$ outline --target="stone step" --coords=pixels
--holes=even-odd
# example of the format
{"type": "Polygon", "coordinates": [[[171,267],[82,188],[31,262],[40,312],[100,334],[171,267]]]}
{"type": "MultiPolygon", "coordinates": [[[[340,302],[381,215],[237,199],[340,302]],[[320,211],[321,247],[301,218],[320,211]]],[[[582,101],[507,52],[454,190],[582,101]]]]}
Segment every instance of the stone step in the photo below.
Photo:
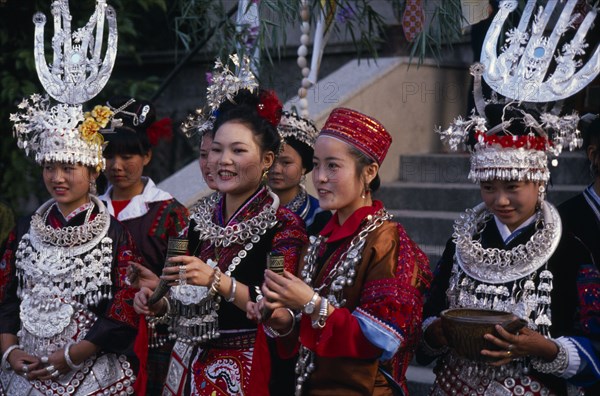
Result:
{"type": "MultiPolygon", "coordinates": [[[[408,182],[449,183],[469,183],[468,176],[470,165],[470,155],[466,153],[449,153],[445,154],[433,154],[401,155],[400,160],[400,180],[408,182]]],[[[592,178],[589,169],[589,163],[583,151],[576,152],[565,152],[559,158],[557,167],[550,166],[553,184],[557,185],[570,184],[577,184],[586,185],[592,182],[592,178]]]]}
{"type": "MultiPolygon", "coordinates": [[[[452,212],[461,212],[468,207],[472,207],[481,202],[481,198],[479,186],[472,183],[453,183],[411,182],[398,181],[383,184],[375,194],[375,198],[382,200],[388,210],[406,210],[452,212]]],[[[547,198],[552,204],[559,204],[584,190],[585,185],[550,185],[547,198]]]]}
{"type": "Polygon", "coordinates": [[[394,219],[403,225],[411,239],[415,241],[428,256],[433,263],[437,262],[442,253],[447,241],[451,236],[453,229],[454,220],[460,216],[461,212],[446,212],[406,210],[389,210],[390,213],[394,215],[394,219]]]}
{"type": "Polygon", "coordinates": [[[444,251],[445,245],[428,245],[424,243],[422,244],[418,243],[418,245],[428,257],[430,265],[430,269],[434,271],[444,251]]]}
{"type": "Polygon", "coordinates": [[[425,367],[412,362],[407,369],[406,375],[407,383],[409,391],[409,395],[414,396],[424,396],[429,395],[429,391],[435,380],[435,375],[431,366],[425,367]]]}

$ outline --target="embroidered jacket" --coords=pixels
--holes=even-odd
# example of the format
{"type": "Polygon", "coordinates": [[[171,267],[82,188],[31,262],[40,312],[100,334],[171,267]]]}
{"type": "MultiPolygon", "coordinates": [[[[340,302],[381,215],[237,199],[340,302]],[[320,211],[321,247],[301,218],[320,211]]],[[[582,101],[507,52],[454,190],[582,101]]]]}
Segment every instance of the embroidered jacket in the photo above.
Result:
{"type": "MultiPolygon", "coordinates": [[[[168,193],[158,188],[150,178],[143,177],[145,184],[142,194],[135,196],[120,213],[116,216],[119,221],[124,224],[132,236],[138,249],[142,256],[144,265],[149,268],[157,275],[161,274],[165,260],[168,238],[179,235],[187,225],[189,215],[188,210],[168,193]]],[[[115,215],[111,197],[112,186],[99,198],[104,201],[110,214],[115,215]]]]}
{"type": "MultiPolygon", "coordinates": [[[[255,366],[252,362],[252,353],[257,327],[256,323],[247,319],[244,311],[222,298],[217,311],[219,338],[192,344],[177,341],[172,353],[167,381],[163,392],[170,395],[193,394],[207,394],[214,391],[220,394],[237,394],[242,391],[246,394],[250,394],[247,388],[250,376],[250,368],[255,366]],[[213,377],[212,372],[219,372],[213,377]]],[[[239,282],[248,286],[251,301],[256,301],[257,293],[264,280],[264,272],[267,267],[267,256],[271,254],[284,257],[284,268],[292,273],[297,270],[300,252],[307,239],[303,221],[286,208],[280,207],[275,212],[276,224],[266,230],[264,234],[251,234],[249,239],[243,243],[233,243],[227,247],[214,245],[210,240],[200,240],[200,229],[194,218],[196,211],[192,209],[192,219],[188,228],[189,252],[205,261],[216,260],[220,269],[223,273],[229,270],[235,258],[241,259],[230,274],[239,282]]],[[[254,193],[231,217],[228,221],[224,220],[224,197],[217,202],[212,213],[212,222],[220,227],[236,225],[256,217],[265,207],[274,201],[264,186],[254,193]]],[[[183,305],[172,294],[170,301],[175,310],[183,305]]],[[[193,303],[185,307],[189,311],[194,309],[193,303]]],[[[199,316],[187,318],[191,321],[199,316]]],[[[179,335],[177,327],[174,332],[179,335]]]]}
{"type": "MultiPolygon", "coordinates": [[[[313,329],[310,317],[303,314],[300,325],[299,342],[315,353],[315,368],[304,385],[304,393],[314,395],[365,395],[392,394],[387,381],[377,369],[381,365],[387,369],[406,391],[405,372],[420,336],[422,297],[431,280],[431,274],[427,257],[408,236],[401,225],[387,220],[383,225],[368,234],[353,284],[344,288],[345,305],[332,313],[323,329],[313,329]]],[[[381,202],[375,201],[373,206],[359,209],[347,219],[341,228],[335,214],[320,235],[329,236],[327,243],[322,244],[317,257],[317,273],[313,287],[319,287],[340,257],[348,248],[351,240],[358,234],[366,217],[382,208],[381,202]]],[[[326,295],[327,289],[321,291],[321,295],[326,295]]]]}
{"type": "Polygon", "coordinates": [[[563,225],[563,232],[572,234],[579,239],[592,254],[596,267],[600,268],[600,238],[600,197],[596,194],[593,183],[585,189],[582,193],[562,203],[558,208],[563,225]]]}
{"type": "MultiPolygon", "coordinates": [[[[121,362],[125,377],[119,377],[121,382],[129,378],[129,385],[135,377],[129,368],[130,363],[137,364],[137,360],[133,351],[133,343],[137,330],[139,317],[133,309],[133,296],[137,290],[125,285],[126,269],[130,261],[140,262],[140,258],[135,255],[136,250],[130,235],[120,223],[111,216],[108,230],[102,242],[102,254],[109,254],[111,258],[110,262],[97,261],[103,265],[110,265],[110,294],[106,294],[95,303],[84,303],[80,315],[75,315],[69,321],[81,330],[72,335],[65,329],[62,337],[71,337],[75,341],[82,339],[89,341],[99,347],[100,351],[92,366],[87,366],[84,376],[88,371],[99,375],[100,366],[119,364],[115,355],[123,355],[128,359],[121,362]],[[80,323],[82,315],[94,315],[91,324],[80,323]],[[104,252],[106,241],[112,241],[112,251],[104,252]]],[[[30,232],[30,221],[27,219],[19,222],[8,238],[6,250],[0,262],[0,333],[16,334],[24,328],[19,315],[28,314],[19,311],[28,306],[17,294],[18,288],[22,288],[21,297],[31,296],[28,283],[20,284],[17,276],[16,257],[20,241],[24,240],[23,236],[30,232]]],[[[55,205],[50,208],[45,224],[55,229],[70,226],[79,226],[85,222],[86,211],[79,213],[66,221],[55,205]]],[[[105,377],[98,380],[107,384],[117,385],[109,381],[118,379],[105,377]]],[[[89,220],[93,220],[99,212],[95,205],[89,220]]],[[[30,383],[43,393],[43,384],[37,384],[30,383]]],[[[71,300],[63,298],[63,304],[73,306],[71,300]]],[[[58,350],[65,345],[55,345],[58,350]]],[[[118,371],[115,365],[114,375],[118,371]]],[[[69,293],[76,294],[72,289],[69,293]]],[[[29,332],[24,332],[30,337],[29,332]]]]}
{"type": "MultiPolygon", "coordinates": [[[[302,220],[287,209],[280,206],[275,214],[279,223],[265,233],[231,274],[238,281],[248,286],[251,300],[255,302],[257,295],[257,290],[263,283],[268,253],[284,256],[284,263],[285,269],[294,273],[298,267],[299,258],[302,247],[306,244],[307,239],[302,220]]],[[[226,272],[233,259],[244,246],[239,244],[233,244],[228,247],[216,247],[209,241],[199,241],[195,222],[191,220],[188,232],[190,253],[198,256],[205,261],[209,259],[218,259],[218,265],[222,272],[226,272]]],[[[266,205],[273,202],[266,188],[261,188],[241,206],[235,214],[225,223],[224,216],[224,198],[217,203],[213,216],[214,223],[222,226],[233,225],[256,216],[266,205]]],[[[234,304],[222,301],[218,312],[221,329],[256,329],[256,324],[246,318],[245,313],[237,308],[234,304]]]]}
{"type": "MultiPolygon", "coordinates": [[[[591,264],[591,257],[583,245],[568,233],[563,233],[557,248],[548,262],[547,269],[553,273],[553,288],[551,294],[550,317],[552,324],[549,331],[553,338],[561,337],[559,341],[566,346],[571,363],[565,372],[558,376],[538,373],[532,370],[531,376],[538,384],[558,392],[566,392],[566,379],[578,386],[587,386],[595,382],[600,376],[598,357],[589,343],[599,339],[600,333],[600,274],[591,264]]],[[[454,264],[455,244],[450,239],[434,273],[434,280],[424,308],[424,318],[436,317],[445,309],[449,308],[447,294],[454,264]]],[[[535,231],[535,224],[528,225],[515,237],[505,244],[493,218],[488,219],[480,236],[483,248],[510,249],[528,242],[535,231]]],[[[443,365],[453,361],[451,357],[443,356],[438,362],[436,370],[440,383],[448,382],[443,365]]],[[[423,350],[418,351],[417,360],[425,365],[434,359],[423,350]]],[[[527,279],[533,279],[536,286],[539,281],[539,274],[547,268],[543,266],[527,279]]],[[[504,285],[511,291],[513,282],[504,285]]],[[[527,318],[533,322],[536,317],[527,318]]],[[[517,281],[523,284],[524,280],[517,281]]]]}

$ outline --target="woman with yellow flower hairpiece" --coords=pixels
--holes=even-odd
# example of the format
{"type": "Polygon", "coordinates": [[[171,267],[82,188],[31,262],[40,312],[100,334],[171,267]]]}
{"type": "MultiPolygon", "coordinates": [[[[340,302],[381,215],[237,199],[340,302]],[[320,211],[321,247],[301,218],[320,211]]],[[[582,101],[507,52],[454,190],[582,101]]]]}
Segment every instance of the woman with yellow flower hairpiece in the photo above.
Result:
{"type": "Polygon", "coordinates": [[[21,112],[11,115],[19,147],[34,155],[36,162],[43,167],[43,180],[52,198],[38,209],[28,221],[20,222],[10,234],[0,267],[0,334],[2,361],[0,380],[0,394],[15,395],[31,395],[60,394],[61,390],[73,395],[102,394],[113,389],[120,389],[129,394],[133,393],[137,361],[133,348],[139,317],[133,310],[131,300],[135,290],[125,283],[129,261],[139,262],[131,236],[94,194],[95,180],[105,163],[102,156],[103,138],[98,131],[107,124],[113,112],[102,109],[84,115],[80,106],[61,104],[50,106],[48,99],[37,94],[19,105],[21,112]]]}

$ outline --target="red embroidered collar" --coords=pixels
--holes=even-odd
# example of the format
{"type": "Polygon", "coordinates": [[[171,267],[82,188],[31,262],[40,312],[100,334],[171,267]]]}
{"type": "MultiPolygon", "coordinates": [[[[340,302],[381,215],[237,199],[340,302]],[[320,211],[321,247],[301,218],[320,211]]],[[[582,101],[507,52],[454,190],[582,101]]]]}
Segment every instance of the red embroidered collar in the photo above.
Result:
{"type": "Polygon", "coordinates": [[[365,206],[358,209],[350,215],[343,225],[339,225],[338,213],[336,212],[331,218],[320,233],[321,236],[328,237],[327,243],[335,242],[356,234],[364,219],[369,215],[373,215],[379,210],[383,208],[382,202],[378,200],[373,200],[372,206],[365,206]]]}

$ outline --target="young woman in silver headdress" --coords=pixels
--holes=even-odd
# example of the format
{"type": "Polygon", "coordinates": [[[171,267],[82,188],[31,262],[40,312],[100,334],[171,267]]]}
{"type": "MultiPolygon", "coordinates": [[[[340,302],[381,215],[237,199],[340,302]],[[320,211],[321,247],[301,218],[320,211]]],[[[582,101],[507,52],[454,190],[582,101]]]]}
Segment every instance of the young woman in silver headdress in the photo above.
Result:
{"type": "Polygon", "coordinates": [[[85,119],[80,107],[65,105],[48,106],[48,100],[34,95],[20,106],[25,111],[12,116],[20,147],[29,148],[43,169],[44,183],[52,198],[38,209],[30,220],[20,222],[10,236],[0,267],[0,334],[2,357],[0,383],[7,395],[52,395],[65,394],[82,395],[124,392],[132,395],[136,360],[133,350],[133,342],[137,333],[138,316],[133,310],[132,302],[135,291],[126,284],[126,272],[130,261],[139,262],[131,237],[121,224],[109,214],[104,204],[91,191],[100,170],[104,168],[102,153],[103,138],[97,130],[106,125],[113,112],[103,106],[97,106],[85,119]]]}
{"type": "Polygon", "coordinates": [[[586,248],[571,235],[562,233],[560,217],[555,207],[544,199],[549,174],[546,151],[555,145],[546,138],[557,132],[544,129],[545,136],[538,136],[532,122],[534,113],[513,105],[491,104],[486,107],[486,116],[490,125],[502,125],[496,135],[476,130],[469,179],[479,183],[483,202],[472,209],[468,209],[455,223],[454,232],[437,267],[432,287],[424,308],[424,343],[417,356],[423,364],[438,358],[433,395],[476,394],[502,395],[506,394],[563,395],[576,390],[569,382],[588,387],[600,378],[595,348],[590,341],[599,336],[598,277],[587,277],[592,260],[586,248]],[[495,326],[496,334],[486,334],[484,338],[487,342],[480,352],[480,358],[467,358],[448,346],[448,337],[455,337],[443,331],[440,315],[447,308],[486,309],[512,313],[526,322],[526,326],[516,332],[508,332],[499,324],[495,326]]]}
{"type": "Polygon", "coordinates": [[[279,196],[281,203],[304,220],[306,225],[308,234],[312,235],[319,231],[331,217],[331,212],[321,210],[318,199],[308,194],[303,184],[307,173],[310,173],[313,167],[313,161],[314,145],[318,132],[317,128],[312,121],[301,117],[294,113],[284,112],[281,119],[278,129],[284,140],[283,147],[269,173],[269,186],[279,196]]]}
{"type": "Polygon", "coordinates": [[[162,279],[173,286],[168,296],[151,306],[147,304],[151,291],[143,287],[136,296],[135,305],[138,312],[148,315],[158,315],[155,321],[163,320],[169,323],[175,342],[163,395],[247,394],[257,324],[246,318],[246,304],[251,300],[255,302],[269,259],[292,271],[296,268],[301,247],[307,240],[302,222],[297,216],[279,205],[279,198],[266,187],[266,173],[272,164],[279,149],[280,142],[276,127],[281,115],[281,105],[273,93],[258,90],[254,84],[251,89],[235,84],[236,95],[221,98],[212,119],[214,134],[208,160],[209,167],[219,192],[201,200],[191,211],[188,233],[190,255],[170,258],[177,266],[163,269],[162,279]]]}

